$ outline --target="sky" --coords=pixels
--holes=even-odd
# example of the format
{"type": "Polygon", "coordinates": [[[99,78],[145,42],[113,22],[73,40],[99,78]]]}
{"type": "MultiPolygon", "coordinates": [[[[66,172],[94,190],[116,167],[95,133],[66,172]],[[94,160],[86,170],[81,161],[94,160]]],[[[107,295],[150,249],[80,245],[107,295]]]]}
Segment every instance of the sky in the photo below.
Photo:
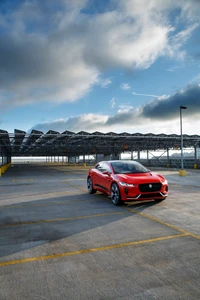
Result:
{"type": "Polygon", "coordinates": [[[167,134],[180,134],[180,106],[186,106],[182,113],[183,134],[200,134],[200,0],[41,0],[0,0],[0,129],[13,133],[17,129],[29,132],[34,129],[45,133],[49,130],[54,130],[61,133],[67,130],[77,133],[81,131],[92,132],[100,131],[104,133],[115,132],[167,134]]]}

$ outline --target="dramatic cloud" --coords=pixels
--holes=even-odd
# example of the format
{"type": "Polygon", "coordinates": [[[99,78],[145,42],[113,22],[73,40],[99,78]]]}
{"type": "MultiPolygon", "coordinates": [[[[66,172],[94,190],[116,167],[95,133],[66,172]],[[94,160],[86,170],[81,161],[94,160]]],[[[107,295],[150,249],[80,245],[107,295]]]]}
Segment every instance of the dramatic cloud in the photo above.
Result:
{"type": "Polygon", "coordinates": [[[83,131],[81,130],[91,132],[97,130],[103,125],[105,124],[109,116],[105,116],[96,114],[86,114],[88,115],[83,115],[75,117],[70,117],[70,118],[66,120],[62,119],[44,123],[38,124],[29,130],[29,132],[33,129],[39,130],[43,132],[47,132],[49,130],[54,130],[59,132],[63,132],[67,130],[76,132],[83,131]]]}
{"type": "MultiPolygon", "coordinates": [[[[90,14],[88,5],[91,1],[81,0],[72,1],[68,0],[28,1],[22,0],[18,2],[6,1],[1,5],[0,18],[0,86],[0,108],[46,101],[58,103],[75,101],[87,95],[94,85],[101,82],[102,72],[117,69],[144,69],[150,67],[159,57],[164,55],[181,58],[186,54],[182,50],[182,46],[190,36],[192,32],[198,26],[197,19],[199,5],[198,1],[182,0],[175,1],[169,0],[164,1],[156,0],[123,0],[109,0],[103,11],[90,14]],[[169,12],[174,9],[180,9],[180,18],[188,21],[187,27],[180,31],[169,24],[169,12]]],[[[110,82],[103,81],[102,86],[106,87],[110,82]]]]}
{"type": "Polygon", "coordinates": [[[166,96],[160,97],[144,105],[141,112],[141,117],[160,120],[171,119],[177,118],[179,116],[179,112],[180,106],[188,106],[187,115],[193,115],[200,114],[200,85],[198,84],[196,85],[191,85],[189,86],[185,89],[178,91],[172,95],[170,96],[166,96]]]}
{"type": "MultiPolygon", "coordinates": [[[[58,120],[53,122],[38,124],[33,128],[45,132],[51,129],[61,132],[68,130],[78,132],[82,130],[90,132],[98,131],[105,132],[113,131],[118,132],[132,132],[175,133],[179,133],[179,120],[180,106],[187,106],[187,110],[184,114],[184,124],[190,134],[194,134],[194,125],[196,129],[200,126],[200,122],[198,118],[194,119],[193,117],[199,115],[200,117],[200,84],[189,86],[183,90],[178,91],[170,96],[164,96],[147,103],[143,106],[137,109],[129,105],[121,105],[114,116],[91,114],[72,117],[67,120],[58,120]]],[[[115,99],[113,98],[110,103],[115,103],[115,99]]]]}
{"type": "Polygon", "coordinates": [[[137,119],[135,112],[136,111],[129,109],[131,110],[126,110],[121,112],[119,111],[116,115],[112,117],[112,116],[109,117],[106,123],[106,125],[110,126],[117,125],[119,126],[124,124],[129,125],[133,125],[137,119]]]}

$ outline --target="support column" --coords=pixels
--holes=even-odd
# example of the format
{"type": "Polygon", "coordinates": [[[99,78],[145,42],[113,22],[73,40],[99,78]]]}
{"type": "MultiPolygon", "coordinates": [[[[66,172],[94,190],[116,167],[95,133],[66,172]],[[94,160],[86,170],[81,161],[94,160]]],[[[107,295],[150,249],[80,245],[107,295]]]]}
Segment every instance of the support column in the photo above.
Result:
{"type": "Polygon", "coordinates": [[[138,160],[140,163],[140,149],[138,149],[138,160]]]}
{"type": "Polygon", "coordinates": [[[149,166],[150,165],[149,160],[149,150],[147,150],[147,165],[149,166]]]}
{"type": "Polygon", "coordinates": [[[133,151],[131,149],[131,160],[133,160],[133,151]]]}
{"type": "Polygon", "coordinates": [[[83,156],[83,166],[86,167],[85,157],[85,153],[83,156]]]}
{"type": "Polygon", "coordinates": [[[195,164],[197,160],[197,148],[198,147],[194,146],[194,154],[195,164]]]}
{"type": "Polygon", "coordinates": [[[167,167],[170,167],[169,154],[169,149],[167,147],[167,167]]]}
{"type": "Polygon", "coordinates": [[[198,147],[194,146],[194,169],[197,169],[197,148],[198,147]]]}

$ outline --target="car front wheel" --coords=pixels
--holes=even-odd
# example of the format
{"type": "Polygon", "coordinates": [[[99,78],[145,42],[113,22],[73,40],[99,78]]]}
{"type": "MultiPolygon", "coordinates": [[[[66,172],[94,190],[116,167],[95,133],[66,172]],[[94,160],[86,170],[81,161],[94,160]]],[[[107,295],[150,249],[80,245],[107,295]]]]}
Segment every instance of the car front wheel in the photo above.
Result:
{"type": "Polygon", "coordinates": [[[110,192],[112,203],[115,205],[121,205],[123,204],[123,200],[122,202],[121,197],[118,185],[115,183],[113,183],[111,187],[111,194],[110,192]]]}
{"type": "Polygon", "coordinates": [[[90,177],[88,177],[87,182],[87,186],[89,194],[97,193],[96,192],[96,191],[93,187],[93,185],[92,178],[90,177]]]}

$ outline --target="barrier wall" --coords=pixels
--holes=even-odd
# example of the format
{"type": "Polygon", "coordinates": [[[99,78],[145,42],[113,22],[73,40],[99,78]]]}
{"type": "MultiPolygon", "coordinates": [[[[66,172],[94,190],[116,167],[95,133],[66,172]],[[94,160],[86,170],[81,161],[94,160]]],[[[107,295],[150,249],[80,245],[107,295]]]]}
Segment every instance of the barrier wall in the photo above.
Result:
{"type": "Polygon", "coordinates": [[[3,175],[6,170],[10,167],[11,163],[11,162],[2,166],[0,166],[0,177],[3,175]]]}

